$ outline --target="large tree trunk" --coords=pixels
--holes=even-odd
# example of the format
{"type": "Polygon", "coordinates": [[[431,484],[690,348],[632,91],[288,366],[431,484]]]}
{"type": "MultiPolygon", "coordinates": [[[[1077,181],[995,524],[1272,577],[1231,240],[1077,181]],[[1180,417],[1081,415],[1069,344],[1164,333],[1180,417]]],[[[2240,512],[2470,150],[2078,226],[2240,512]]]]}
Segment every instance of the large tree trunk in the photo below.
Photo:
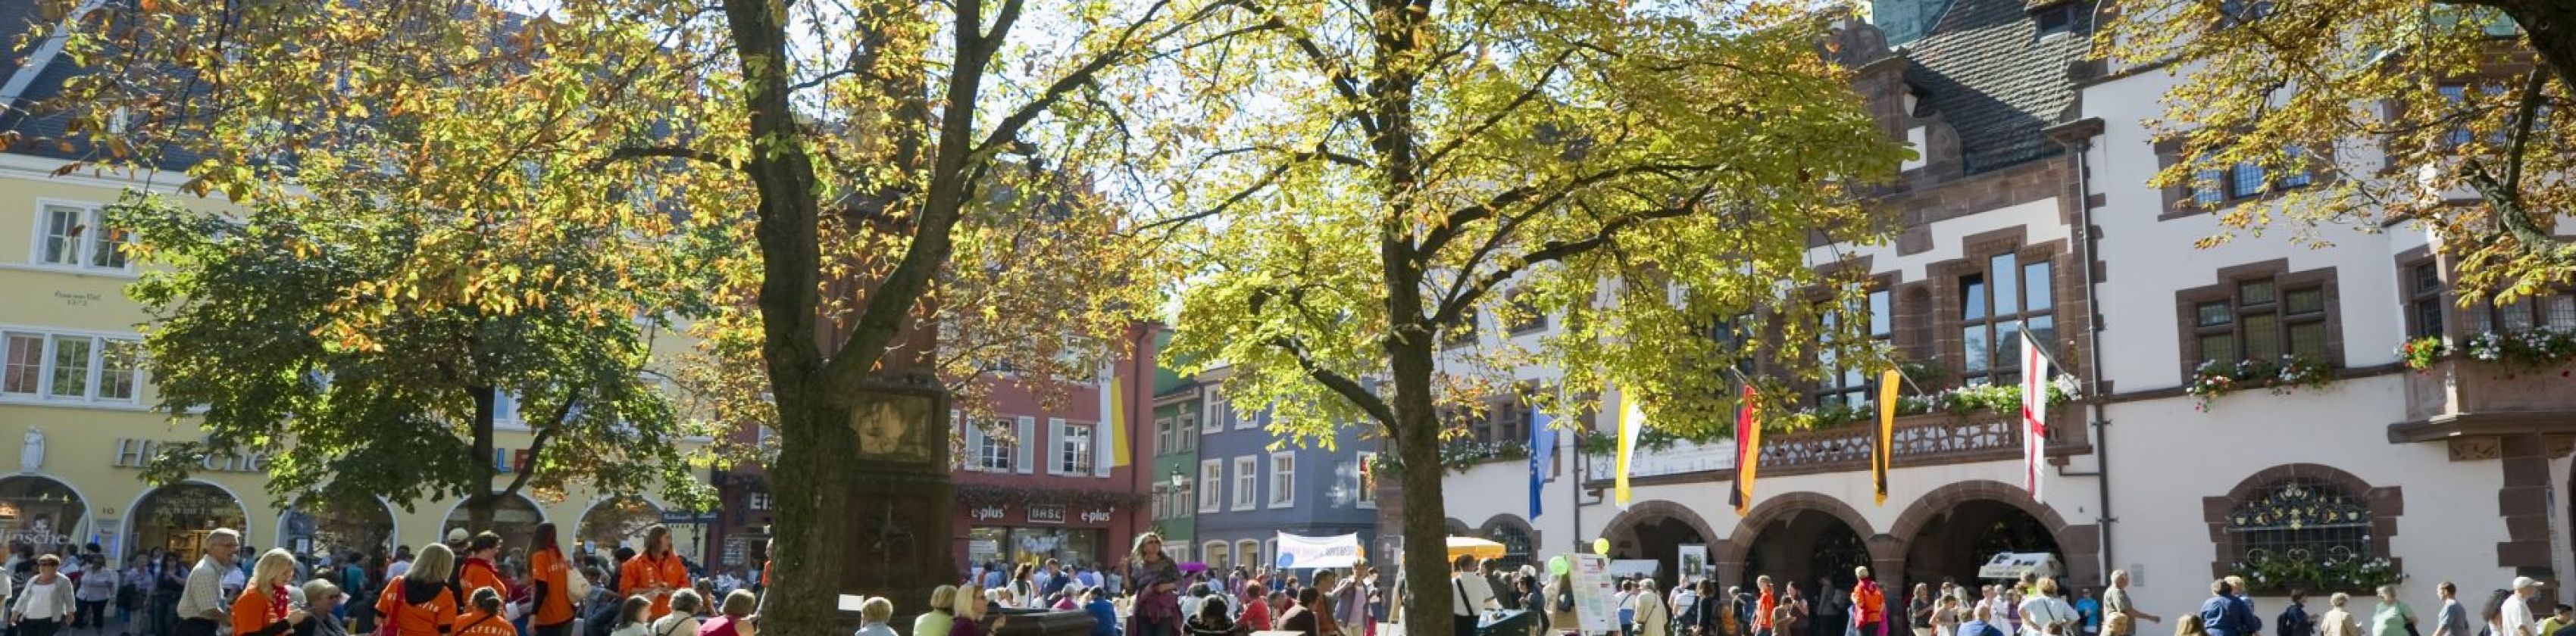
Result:
{"type": "Polygon", "coordinates": [[[498,498],[491,484],[496,472],[494,462],[496,450],[495,427],[497,416],[497,390],[492,387],[477,387],[472,390],[475,403],[472,448],[474,469],[469,494],[464,504],[468,514],[467,529],[471,532],[481,532],[492,528],[498,498]]]}
{"type": "Polygon", "coordinates": [[[1422,636],[1446,636],[1453,633],[1452,593],[1445,541],[1447,531],[1445,507],[1441,494],[1442,468],[1438,455],[1439,429],[1429,414],[1432,408],[1428,394],[1417,397],[1398,396],[1393,407],[1409,423],[1396,427],[1390,438],[1403,469],[1399,482],[1403,492],[1402,533],[1405,538],[1402,564],[1405,574],[1405,622],[1407,633],[1422,636]]]}
{"type": "Polygon", "coordinates": [[[847,466],[837,458],[849,458],[856,447],[850,429],[832,424],[846,420],[846,410],[825,406],[828,398],[819,392],[819,378],[807,378],[800,388],[774,378],[780,412],[781,453],[772,467],[776,547],[772,585],[778,591],[767,597],[763,630],[780,634],[834,634],[845,620],[838,612],[838,595],[849,590],[840,584],[855,528],[846,521],[851,501],[847,466]]]}

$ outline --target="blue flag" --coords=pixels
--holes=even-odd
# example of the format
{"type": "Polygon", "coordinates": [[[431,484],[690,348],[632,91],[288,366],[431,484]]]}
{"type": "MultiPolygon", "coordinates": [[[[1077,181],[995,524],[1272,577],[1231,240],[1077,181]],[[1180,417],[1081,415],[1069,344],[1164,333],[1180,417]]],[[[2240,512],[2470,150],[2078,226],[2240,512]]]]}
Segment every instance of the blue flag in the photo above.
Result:
{"type": "Polygon", "coordinates": [[[1545,413],[1533,413],[1530,440],[1529,519],[1536,520],[1542,513],[1542,494],[1554,451],[1556,435],[1545,413]]]}

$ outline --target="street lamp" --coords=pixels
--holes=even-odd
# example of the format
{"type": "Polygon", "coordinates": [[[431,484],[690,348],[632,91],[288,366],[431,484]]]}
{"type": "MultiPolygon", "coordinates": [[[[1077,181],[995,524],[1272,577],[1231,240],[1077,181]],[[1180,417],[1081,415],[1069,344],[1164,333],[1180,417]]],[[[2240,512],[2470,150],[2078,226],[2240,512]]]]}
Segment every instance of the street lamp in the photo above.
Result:
{"type": "Polygon", "coordinates": [[[1169,483],[1175,490],[1186,485],[1186,478],[1183,472],[1176,466],[1171,471],[1169,477],[1169,483]]]}

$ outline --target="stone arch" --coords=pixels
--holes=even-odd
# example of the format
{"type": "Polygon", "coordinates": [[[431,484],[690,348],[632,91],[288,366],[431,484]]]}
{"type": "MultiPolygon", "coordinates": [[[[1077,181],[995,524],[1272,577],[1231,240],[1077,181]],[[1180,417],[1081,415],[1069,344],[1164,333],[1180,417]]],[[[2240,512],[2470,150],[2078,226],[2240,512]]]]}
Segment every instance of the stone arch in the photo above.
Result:
{"type": "Polygon", "coordinates": [[[1542,537],[1532,524],[1516,515],[1504,513],[1491,517],[1475,530],[1475,536],[1505,543],[1507,547],[1507,557],[1502,560],[1504,565],[1513,567],[1535,561],[1538,555],[1544,554],[1542,537]],[[1501,535],[1506,532],[1517,533],[1520,539],[1524,540],[1526,549],[1518,554],[1513,554],[1508,549],[1513,542],[1502,540],[1501,535]]]}
{"type": "MultiPolygon", "coordinates": [[[[1816,513],[1832,519],[1847,527],[1859,541],[1863,552],[1857,565],[1869,565],[1875,570],[1885,570],[1901,560],[1901,546],[1882,535],[1851,504],[1822,493],[1801,491],[1768,497],[1741,519],[1728,539],[1712,546],[1712,557],[1722,583],[1729,585],[1749,585],[1752,574],[1745,571],[1752,560],[1755,544],[1767,527],[1775,523],[1796,521],[1803,513],[1816,513]]],[[[1828,573],[1819,570],[1813,574],[1828,574],[1838,579],[1845,578],[1850,573],[1839,571],[1828,573]]],[[[1882,574],[1881,583],[1890,582],[1882,574]]]]}
{"type": "MultiPolygon", "coordinates": [[[[2210,529],[2213,549],[2212,577],[2229,575],[2229,564],[2234,563],[2243,534],[2230,531],[2230,517],[2238,505],[2260,498],[2269,487],[2292,480],[2317,482],[2341,490],[2342,494],[2367,506],[2370,526],[2366,534],[2369,552],[2389,561],[2394,571],[2404,573],[2403,560],[2392,555],[2390,540],[2397,531],[2397,519],[2403,512],[2402,488],[2396,485],[2376,487],[2356,475],[2331,466],[2307,463],[2291,463],[2273,466],[2253,473],[2237,484],[2224,497],[2205,497],[2203,501],[2204,518],[2210,529]]],[[[2354,592],[2363,590],[2336,590],[2354,592]]]]}
{"type": "Polygon", "coordinates": [[[1655,500],[1636,503],[1610,520],[1604,527],[1601,537],[1611,542],[1610,557],[1616,559],[1652,559],[1662,563],[1655,579],[1666,589],[1675,582],[1679,567],[1677,545],[1691,543],[1710,545],[1713,553],[1722,539],[1697,512],[1672,501],[1655,500]],[[1678,535],[1685,533],[1697,536],[1696,542],[1678,535]]]}
{"type": "MultiPolygon", "coordinates": [[[[1902,513],[1889,529],[1894,556],[1903,563],[1916,541],[1923,537],[1928,525],[1946,513],[1976,502],[1993,502],[2027,515],[2044,528],[2059,550],[2065,562],[2067,583],[2097,587],[2104,582],[2099,564],[2097,525],[2071,525],[2054,508],[2033,500],[2022,487],[1989,480],[1970,480],[1950,484],[1935,489],[1918,498],[1902,513]]],[[[1910,568],[1921,564],[1907,563],[1910,568]]]]}

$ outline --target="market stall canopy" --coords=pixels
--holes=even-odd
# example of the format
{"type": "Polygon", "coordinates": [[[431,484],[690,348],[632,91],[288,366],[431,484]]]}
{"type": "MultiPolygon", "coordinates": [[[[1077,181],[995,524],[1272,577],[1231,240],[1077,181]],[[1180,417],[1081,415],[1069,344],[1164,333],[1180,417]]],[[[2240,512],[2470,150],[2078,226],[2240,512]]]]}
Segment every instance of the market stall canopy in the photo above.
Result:
{"type": "Polygon", "coordinates": [[[1350,568],[1355,566],[1362,555],[1359,537],[1356,533],[1324,537],[1309,537],[1281,532],[1277,536],[1278,545],[1276,567],[1280,569],[1305,569],[1350,568]]]}
{"type": "Polygon", "coordinates": [[[1480,559],[1497,559],[1505,556],[1505,547],[1500,543],[1480,538],[1451,536],[1446,539],[1447,553],[1452,560],[1461,555],[1468,555],[1480,559]]]}

